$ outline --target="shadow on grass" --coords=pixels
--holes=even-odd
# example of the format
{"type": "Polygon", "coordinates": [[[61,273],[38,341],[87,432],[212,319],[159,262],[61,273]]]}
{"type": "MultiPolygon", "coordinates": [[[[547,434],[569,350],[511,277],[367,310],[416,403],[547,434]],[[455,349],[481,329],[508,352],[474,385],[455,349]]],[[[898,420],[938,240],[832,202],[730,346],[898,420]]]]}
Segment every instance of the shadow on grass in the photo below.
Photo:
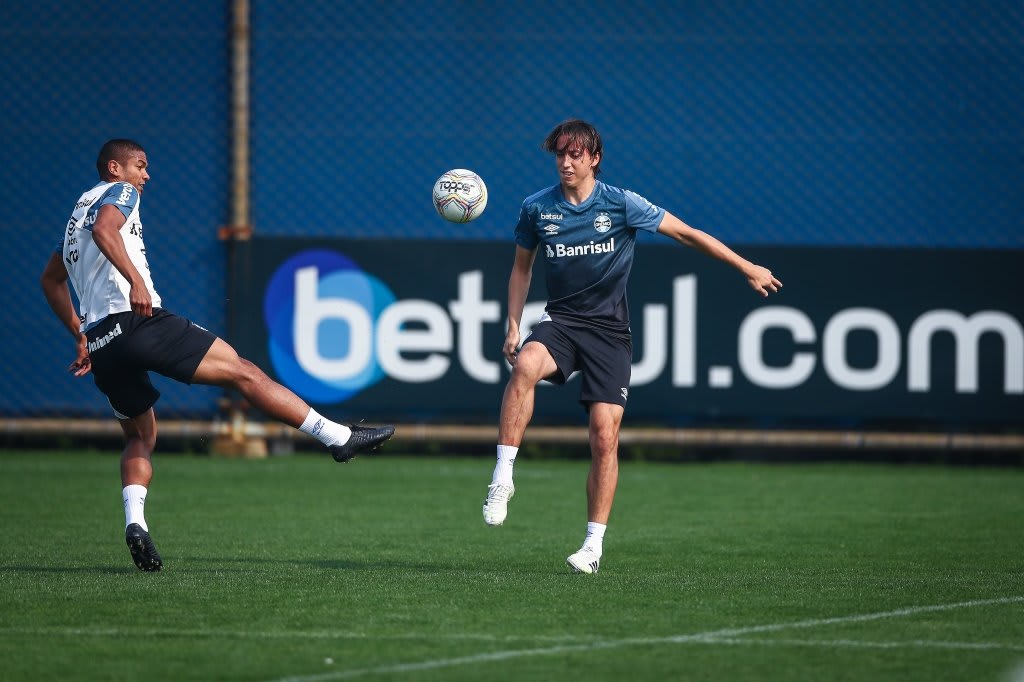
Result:
{"type": "Polygon", "coordinates": [[[181,557],[175,563],[190,563],[190,570],[199,572],[224,570],[224,566],[233,566],[240,570],[246,566],[293,566],[329,570],[365,571],[390,570],[399,569],[433,573],[450,571],[454,569],[467,568],[445,563],[431,563],[397,560],[369,560],[363,561],[347,559],[314,559],[251,557],[230,557],[192,556],[190,557],[181,557]],[[218,567],[200,569],[199,565],[214,564],[218,567]]]}
{"type": "MultiPolygon", "coordinates": [[[[375,562],[361,562],[341,560],[279,560],[269,559],[196,557],[165,560],[163,570],[155,573],[170,573],[183,572],[207,574],[244,572],[272,566],[294,566],[318,569],[356,572],[394,570],[411,571],[423,573],[437,573],[450,571],[452,566],[405,563],[397,561],[375,562]]],[[[147,573],[132,566],[123,567],[103,566],[47,566],[18,565],[0,568],[0,574],[7,572],[21,574],[69,574],[121,576],[137,573],[147,573]]]]}
{"type": "Polygon", "coordinates": [[[70,573],[89,574],[123,575],[143,572],[130,565],[126,567],[100,566],[39,566],[17,565],[0,567],[0,574],[7,572],[24,573],[41,573],[64,574],[70,573]]]}
{"type": "MultiPolygon", "coordinates": [[[[489,566],[474,562],[459,563],[449,562],[428,562],[390,558],[374,560],[276,558],[262,557],[164,556],[163,570],[157,573],[174,573],[181,572],[211,574],[230,572],[236,573],[287,566],[318,570],[360,572],[397,571],[434,575],[456,573],[501,575],[505,573],[508,565],[500,563],[489,566]]],[[[130,564],[123,566],[105,566],[15,565],[0,567],[0,574],[7,572],[26,574],[85,574],[119,576],[143,573],[130,564]]],[[[539,565],[536,570],[526,572],[546,575],[553,573],[562,573],[565,569],[560,565],[551,567],[539,565]]]]}
{"type": "MultiPolygon", "coordinates": [[[[508,564],[497,560],[492,564],[483,564],[478,561],[426,561],[406,560],[399,558],[359,559],[249,558],[240,557],[222,558],[206,556],[193,556],[172,559],[174,567],[188,565],[188,571],[195,573],[242,572],[249,568],[277,566],[289,566],[314,570],[351,572],[356,573],[400,572],[433,576],[459,574],[470,576],[508,576],[508,564]]],[[[555,562],[549,565],[538,563],[532,566],[519,566],[515,572],[519,577],[560,575],[564,574],[571,577],[579,577],[566,569],[563,563],[555,562]]]]}

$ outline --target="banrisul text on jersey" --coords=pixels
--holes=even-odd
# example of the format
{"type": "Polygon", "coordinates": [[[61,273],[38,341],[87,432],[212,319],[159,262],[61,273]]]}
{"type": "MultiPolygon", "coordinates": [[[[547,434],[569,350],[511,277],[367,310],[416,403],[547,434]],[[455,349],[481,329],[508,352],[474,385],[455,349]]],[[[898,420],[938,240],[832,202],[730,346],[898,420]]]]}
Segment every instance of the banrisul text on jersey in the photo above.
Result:
{"type": "Polygon", "coordinates": [[[575,205],[565,200],[559,184],[530,196],[524,201],[516,233],[516,243],[529,250],[544,246],[539,250],[545,260],[545,275],[549,298],[547,312],[550,317],[565,324],[596,327],[623,332],[629,330],[629,314],[626,299],[626,286],[632,265],[637,230],[656,232],[665,212],[638,194],[597,181],[591,195],[581,204],[575,205]]]}

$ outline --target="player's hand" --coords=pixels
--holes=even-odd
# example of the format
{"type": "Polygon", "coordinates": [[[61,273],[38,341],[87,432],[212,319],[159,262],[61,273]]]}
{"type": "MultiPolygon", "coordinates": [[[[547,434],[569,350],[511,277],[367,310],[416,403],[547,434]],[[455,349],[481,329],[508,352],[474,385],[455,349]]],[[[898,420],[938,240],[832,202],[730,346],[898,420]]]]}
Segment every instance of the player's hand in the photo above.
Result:
{"type": "Polygon", "coordinates": [[[751,287],[761,295],[767,297],[770,292],[777,293],[783,285],[777,278],[772,275],[771,271],[764,267],[756,265],[753,265],[745,274],[751,287]]]}
{"type": "Polygon", "coordinates": [[[88,374],[91,370],[91,360],[88,350],[87,340],[84,334],[80,334],[76,344],[77,348],[76,359],[71,364],[68,369],[75,377],[80,377],[88,374]]]}
{"type": "Polygon", "coordinates": [[[149,292],[144,284],[133,284],[130,289],[129,296],[132,311],[139,316],[147,317],[151,317],[153,313],[152,308],[152,300],[149,292]]]}
{"type": "Polygon", "coordinates": [[[520,337],[519,329],[510,329],[508,330],[503,348],[503,353],[505,358],[509,364],[514,365],[518,352],[520,337]]]}

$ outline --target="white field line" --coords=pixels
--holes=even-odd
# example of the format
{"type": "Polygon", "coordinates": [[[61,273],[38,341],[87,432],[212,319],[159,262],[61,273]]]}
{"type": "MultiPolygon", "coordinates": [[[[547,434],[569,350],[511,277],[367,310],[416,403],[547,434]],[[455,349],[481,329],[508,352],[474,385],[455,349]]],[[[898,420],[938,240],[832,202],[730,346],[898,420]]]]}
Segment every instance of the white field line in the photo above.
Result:
{"type": "Polygon", "coordinates": [[[704,643],[713,644],[751,634],[782,631],[792,629],[804,629],[839,624],[848,624],[983,606],[1024,603],[1024,595],[993,599],[968,601],[937,605],[910,607],[884,612],[733,628],[666,637],[630,638],[615,640],[598,640],[587,643],[559,645],[548,647],[491,652],[459,657],[328,672],[318,674],[281,678],[274,682],[324,682],[377,675],[387,675],[536,656],[555,655],[565,653],[591,651],[629,646],[642,646],[691,643],[704,643]]]}
{"type": "Polygon", "coordinates": [[[787,646],[868,648],[889,649],[912,648],[928,648],[966,650],[989,650],[1024,651],[1024,645],[989,642],[964,642],[919,640],[897,641],[867,641],[843,639],[829,640],[774,638],[709,638],[706,642],[716,644],[787,646]]]}

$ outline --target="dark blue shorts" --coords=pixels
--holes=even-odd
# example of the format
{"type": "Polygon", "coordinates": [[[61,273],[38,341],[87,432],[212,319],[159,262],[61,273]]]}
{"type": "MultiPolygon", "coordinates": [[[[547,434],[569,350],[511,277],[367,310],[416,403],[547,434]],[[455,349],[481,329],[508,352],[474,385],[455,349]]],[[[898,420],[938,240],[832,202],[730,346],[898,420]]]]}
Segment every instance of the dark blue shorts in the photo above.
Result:
{"type": "Polygon", "coordinates": [[[545,346],[557,365],[557,372],[546,379],[556,384],[564,384],[574,371],[580,371],[582,378],[580,402],[589,407],[589,403],[598,402],[615,404],[625,407],[631,373],[632,348],[631,337],[627,334],[616,334],[595,328],[571,326],[548,319],[535,325],[524,344],[535,342],[545,346]]]}
{"type": "Polygon", "coordinates": [[[93,377],[97,387],[106,395],[118,418],[131,418],[143,414],[157,402],[160,394],[150,381],[148,372],[153,371],[189,385],[199,365],[217,338],[214,334],[188,320],[158,308],[147,318],[128,312],[109,315],[85,333],[89,343],[93,377]]]}

